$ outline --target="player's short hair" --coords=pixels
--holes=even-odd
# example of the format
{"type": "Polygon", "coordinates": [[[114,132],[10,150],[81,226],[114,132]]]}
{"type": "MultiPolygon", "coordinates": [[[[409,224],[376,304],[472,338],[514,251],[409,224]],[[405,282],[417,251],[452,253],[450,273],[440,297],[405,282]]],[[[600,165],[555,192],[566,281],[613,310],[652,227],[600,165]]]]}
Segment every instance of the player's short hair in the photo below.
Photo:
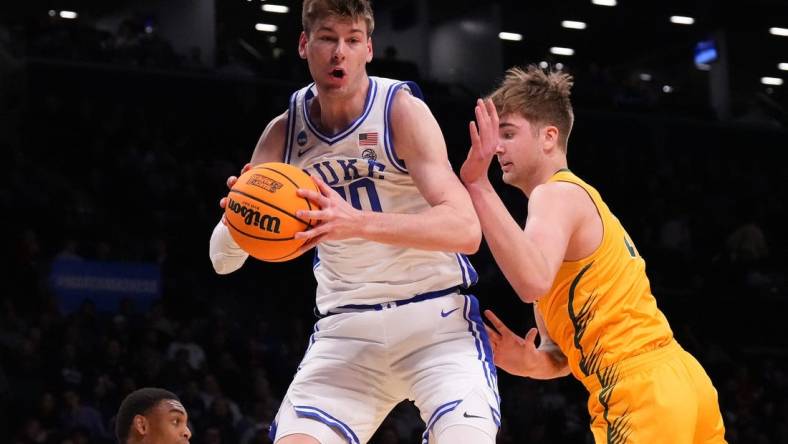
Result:
{"type": "Polygon", "coordinates": [[[516,113],[521,115],[537,128],[542,125],[553,125],[559,129],[559,144],[565,152],[574,120],[574,115],[570,97],[573,80],[572,76],[564,72],[552,70],[544,70],[535,65],[529,65],[525,68],[517,67],[510,68],[501,84],[490,96],[500,116],[516,113]]]}
{"type": "Polygon", "coordinates": [[[302,12],[302,24],[304,32],[308,35],[311,31],[313,26],[317,21],[330,16],[334,16],[351,19],[354,22],[359,19],[363,19],[366,23],[367,27],[367,36],[371,35],[374,29],[374,18],[370,0],[304,0],[302,12]]]}
{"type": "Polygon", "coordinates": [[[171,392],[160,388],[141,388],[129,394],[122,402],[117,413],[115,426],[116,430],[116,436],[119,444],[126,444],[128,439],[133,420],[136,415],[145,415],[160,402],[164,400],[175,400],[180,402],[179,398],[171,392]]]}

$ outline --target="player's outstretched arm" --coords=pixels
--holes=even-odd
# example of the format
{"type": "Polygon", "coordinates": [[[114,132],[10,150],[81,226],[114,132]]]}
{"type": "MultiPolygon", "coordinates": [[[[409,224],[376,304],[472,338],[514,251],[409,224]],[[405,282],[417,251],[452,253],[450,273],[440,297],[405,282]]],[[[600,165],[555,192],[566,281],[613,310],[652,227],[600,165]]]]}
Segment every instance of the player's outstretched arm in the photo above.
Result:
{"type": "Polygon", "coordinates": [[[569,369],[565,357],[547,334],[536,310],[538,328],[531,328],[524,337],[520,337],[513,332],[490,310],[486,310],[485,315],[495,328],[485,326],[489,336],[493,350],[495,364],[500,368],[513,375],[541,379],[551,379],[569,375],[569,369]],[[538,348],[535,343],[538,332],[541,339],[538,348]]]}
{"type": "Polygon", "coordinates": [[[425,103],[400,89],[394,100],[391,117],[394,144],[398,156],[404,160],[411,176],[430,208],[418,214],[403,214],[360,211],[353,208],[328,187],[316,180],[322,193],[299,191],[300,195],[308,198],[319,206],[320,210],[298,213],[299,217],[320,219],[322,224],[296,236],[308,239],[308,247],[321,240],[335,240],[358,237],[378,242],[421,249],[456,252],[471,254],[477,252],[481,239],[480,225],[467,192],[451,168],[441,130],[425,103]]]}
{"type": "MultiPolygon", "coordinates": [[[[209,249],[209,255],[216,274],[228,274],[240,268],[249,256],[232,238],[224,222],[224,215],[212,231],[209,249]]],[[[253,166],[263,162],[282,161],[286,133],[287,111],[271,121],[264,130],[254,150],[250,163],[246,164],[241,171],[241,175],[253,166]]],[[[226,184],[229,190],[237,182],[237,176],[231,176],[227,178],[226,184]]],[[[220,208],[224,209],[226,205],[226,197],[222,197],[219,203],[220,208]]]]}

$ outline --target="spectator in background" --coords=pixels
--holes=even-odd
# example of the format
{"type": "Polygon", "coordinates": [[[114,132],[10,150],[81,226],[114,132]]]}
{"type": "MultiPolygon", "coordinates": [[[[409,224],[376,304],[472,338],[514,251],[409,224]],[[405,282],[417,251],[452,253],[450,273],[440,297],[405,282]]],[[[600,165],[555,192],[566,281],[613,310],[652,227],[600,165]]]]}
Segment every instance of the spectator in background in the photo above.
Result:
{"type": "Polygon", "coordinates": [[[188,354],[188,362],[192,369],[197,370],[201,369],[205,361],[205,352],[202,347],[193,340],[192,328],[189,326],[185,326],[180,329],[178,338],[170,344],[167,353],[167,360],[174,360],[180,350],[185,350],[188,354]]]}
{"type": "Polygon", "coordinates": [[[101,415],[99,411],[92,407],[82,403],[80,396],[75,390],[66,390],[63,395],[64,403],[65,408],[62,415],[62,423],[68,431],[80,428],[87,431],[91,439],[107,439],[111,436],[108,432],[105,426],[101,415]]]}

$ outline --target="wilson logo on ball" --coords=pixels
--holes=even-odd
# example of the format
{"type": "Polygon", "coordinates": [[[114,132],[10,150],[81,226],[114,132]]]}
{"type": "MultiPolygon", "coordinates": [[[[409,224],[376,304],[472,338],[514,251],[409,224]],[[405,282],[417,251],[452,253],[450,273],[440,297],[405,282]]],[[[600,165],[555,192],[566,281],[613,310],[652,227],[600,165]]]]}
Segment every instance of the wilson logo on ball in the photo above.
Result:
{"type": "Polygon", "coordinates": [[[247,182],[247,184],[261,188],[272,193],[274,193],[283,187],[283,183],[277,181],[267,176],[260,174],[253,174],[247,182]]]}
{"type": "Polygon", "coordinates": [[[255,226],[265,231],[276,233],[280,233],[280,226],[281,222],[279,218],[272,215],[262,214],[258,211],[243,205],[230,198],[228,198],[227,208],[233,212],[240,215],[243,219],[245,224],[251,226],[255,226]]]}

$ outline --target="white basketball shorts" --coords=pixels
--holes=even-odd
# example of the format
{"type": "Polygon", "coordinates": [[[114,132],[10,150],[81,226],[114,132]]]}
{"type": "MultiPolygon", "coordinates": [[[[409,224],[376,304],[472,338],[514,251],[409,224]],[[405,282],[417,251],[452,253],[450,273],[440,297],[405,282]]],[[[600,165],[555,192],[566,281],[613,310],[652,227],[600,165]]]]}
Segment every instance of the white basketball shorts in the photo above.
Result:
{"type": "Polygon", "coordinates": [[[425,444],[434,427],[444,428],[458,424],[481,428],[494,436],[500,424],[500,400],[497,388],[497,377],[490,346],[475,296],[452,293],[424,301],[418,296],[408,301],[401,301],[358,311],[332,315],[317,321],[306,352],[282,405],[291,404],[300,421],[280,410],[271,430],[272,440],[296,433],[311,434],[304,417],[327,425],[351,444],[366,443],[390,411],[402,400],[409,399],[414,401],[426,426],[423,438],[425,444]],[[462,404],[466,397],[484,400],[462,404]],[[469,411],[455,412],[458,407],[469,411]]]}

